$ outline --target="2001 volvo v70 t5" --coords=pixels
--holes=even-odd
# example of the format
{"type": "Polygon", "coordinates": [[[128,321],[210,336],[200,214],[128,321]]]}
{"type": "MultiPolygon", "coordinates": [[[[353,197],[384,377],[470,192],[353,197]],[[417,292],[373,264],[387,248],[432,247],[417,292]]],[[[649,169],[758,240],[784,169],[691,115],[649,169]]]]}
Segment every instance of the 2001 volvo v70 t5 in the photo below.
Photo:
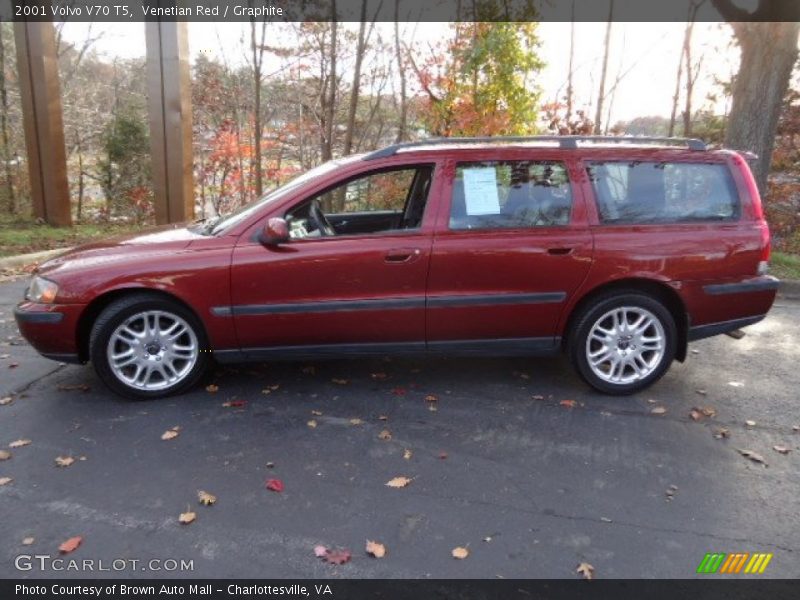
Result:
{"type": "Polygon", "coordinates": [[[108,387],[130,398],[151,398],[184,391],[198,381],[212,357],[220,362],[395,353],[550,354],[565,349],[582,378],[598,390],[618,395],[640,390],[660,379],[674,359],[684,361],[690,341],[734,330],[762,319],[774,302],[778,281],[766,274],[771,244],[756,185],[743,155],[729,150],[707,150],[699,140],[569,137],[553,138],[448,139],[398,145],[321,165],[228,217],[189,226],[173,226],[76,248],[41,265],[15,314],[21,332],[40,353],[56,360],[93,364],[108,387]]]}

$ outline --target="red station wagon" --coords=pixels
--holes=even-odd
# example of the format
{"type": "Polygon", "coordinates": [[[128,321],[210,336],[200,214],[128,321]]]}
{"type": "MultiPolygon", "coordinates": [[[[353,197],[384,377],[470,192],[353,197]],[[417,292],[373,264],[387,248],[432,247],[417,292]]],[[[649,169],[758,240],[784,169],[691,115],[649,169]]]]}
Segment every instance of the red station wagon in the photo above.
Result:
{"type": "Polygon", "coordinates": [[[324,163],[230,216],[187,226],[172,226],[79,247],[41,265],[15,314],[21,333],[42,355],[55,360],[92,364],[109,388],[129,398],[150,398],[181,392],[196,384],[212,358],[220,362],[421,353],[504,355],[543,355],[566,350],[579,374],[594,388],[610,394],[635,393],[661,378],[674,359],[685,360],[688,342],[738,329],[763,319],[773,303],[779,280],[766,274],[771,244],[757,188],[744,156],[729,150],[709,150],[697,139],[562,137],[441,139],[394,145],[372,153],[324,163]]]}

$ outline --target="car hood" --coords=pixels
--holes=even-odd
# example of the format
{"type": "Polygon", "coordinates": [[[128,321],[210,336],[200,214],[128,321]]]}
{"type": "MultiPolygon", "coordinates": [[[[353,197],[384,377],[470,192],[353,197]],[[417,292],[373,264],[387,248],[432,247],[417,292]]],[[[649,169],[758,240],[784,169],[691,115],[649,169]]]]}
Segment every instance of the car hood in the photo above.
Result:
{"type": "Polygon", "coordinates": [[[37,271],[44,275],[58,270],[88,267],[120,260],[130,259],[136,256],[151,255],[177,251],[186,247],[193,241],[204,237],[193,227],[182,224],[158,227],[135,233],[118,236],[84,244],[69,250],[41,264],[37,271]]]}

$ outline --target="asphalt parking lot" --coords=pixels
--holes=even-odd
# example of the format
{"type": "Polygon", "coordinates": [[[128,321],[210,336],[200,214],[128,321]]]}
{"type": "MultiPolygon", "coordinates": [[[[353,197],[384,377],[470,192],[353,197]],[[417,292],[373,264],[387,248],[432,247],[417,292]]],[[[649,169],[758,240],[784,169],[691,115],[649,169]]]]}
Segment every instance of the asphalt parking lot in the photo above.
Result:
{"type": "Polygon", "coordinates": [[[800,434],[792,429],[800,424],[800,302],[780,297],[770,316],[738,341],[724,336],[693,344],[689,360],[675,366],[655,388],[630,398],[611,398],[590,392],[563,359],[411,359],[276,363],[219,369],[205,382],[217,387],[162,401],[130,403],[108,394],[90,367],[65,366],[41,358],[19,338],[11,311],[27,282],[0,283],[0,398],[10,398],[0,409],[0,446],[12,455],[0,464],[0,476],[14,479],[0,487],[0,577],[113,576],[114,572],[16,570],[14,561],[19,554],[57,554],[61,542],[78,535],[83,541],[68,559],[193,560],[192,572],[121,571],[127,577],[402,578],[571,578],[579,562],[592,564],[596,578],[691,578],[706,552],[773,552],[774,556],[762,577],[800,577],[800,434]],[[335,566],[314,556],[315,545],[351,551],[351,561],[335,566]],[[363,552],[368,538],[386,546],[386,557],[377,560],[363,552]],[[217,497],[213,507],[198,503],[198,489],[217,497]],[[411,479],[406,487],[392,488],[385,484],[397,476],[411,479]],[[467,548],[469,556],[459,561],[450,554],[455,547],[467,548]],[[756,452],[768,466],[746,458],[739,450],[756,452]],[[284,491],[267,490],[268,479],[280,479],[284,491]],[[195,512],[193,523],[180,525],[180,513],[195,512]],[[67,467],[55,466],[56,456],[76,459],[67,467]],[[172,427],[181,428],[173,440],[160,439],[172,427]],[[31,440],[27,446],[8,448],[16,440],[31,440]]]}

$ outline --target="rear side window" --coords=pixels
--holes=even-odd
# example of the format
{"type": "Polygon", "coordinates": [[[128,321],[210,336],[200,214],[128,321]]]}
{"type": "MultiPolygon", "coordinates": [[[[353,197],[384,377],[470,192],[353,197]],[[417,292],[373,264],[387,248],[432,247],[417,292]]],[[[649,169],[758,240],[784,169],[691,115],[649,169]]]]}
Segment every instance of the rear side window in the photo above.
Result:
{"type": "Polygon", "coordinates": [[[721,221],[736,220],[739,216],[739,197],[729,169],[723,164],[651,162],[632,161],[628,162],[591,162],[587,170],[595,192],[601,223],[667,223],[721,221]]]}
{"type": "Polygon", "coordinates": [[[470,229],[521,228],[563,226],[569,225],[572,205],[572,197],[567,172],[563,163],[551,161],[492,161],[457,164],[451,202],[450,229],[457,230],[470,229]]]}

